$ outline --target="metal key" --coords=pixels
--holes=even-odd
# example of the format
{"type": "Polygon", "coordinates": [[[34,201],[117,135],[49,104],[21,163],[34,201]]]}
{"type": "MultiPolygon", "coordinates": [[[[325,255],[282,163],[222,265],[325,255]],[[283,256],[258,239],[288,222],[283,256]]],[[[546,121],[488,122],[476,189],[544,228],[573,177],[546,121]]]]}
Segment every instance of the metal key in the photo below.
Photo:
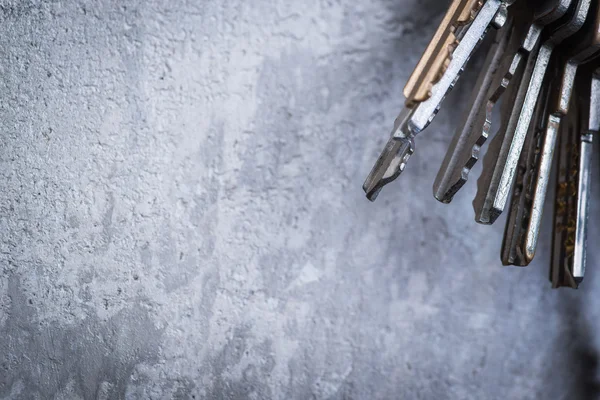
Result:
{"type": "MultiPolygon", "coordinates": [[[[504,264],[527,265],[532,261],[535,255],[554,151],[556,136],[563,116],[567,114],[577,70],[580,65],[594,59],[600,54],[600,5],[595,1],[591,6],[590,13],[582,30],[564,43],[556,52],[553,62],[559,69],[554,90],[550,91],[550,112],[544,117],[545,121],[527,136],[519,162],[516,182],[506,228],[502,251],[502,260],[504,264]],[[518,187],[522,182],[524,187],[518,187]]],[[[548,96],[543,92],[538,103],[548,96]]]]}
{"type": "Polygon", "coordinates": [[[579,132],[579,117],[576,113],[576,102],[573,98],[570,108],[570,113],[560,127],[557,143],[557,179],[554,206],[553,231],[550,273],[550,280],[554,289],[563,286],[577,287],[578,283],[573,275],[569,265],[564,262],[567,257],[566,250],[566,241],[573,224],[569,224],[569,202],[572,196],[570,194],[576,189],[568,181],[574,178],[572,170],[574,166],[570,162],[572,158],[577,159],[577,147],[574,142],[575,135],[579,132]]]}
{"type": "Polygon", "coordinates": [[[501,258],[504,265],[516,265],[523,266],[528,264],[527,258],[519,244],[523,241],[524,231],[530,218],[532,198],[531,191],[533,177],[540,158],[541,139],[545,130],[545,123],[549,105],[548,94],[551,90],[553,79],[558,74],[549,72],[546,77],[540,93],[540,98],[536,105],[533,122],[529,128],[519,160],[513,190],[513,195],[506,223],[502,245],[501,258]]]}
{"type": "Polygon", "coordinates": [[[560,144],[558,151],[559,168],[557,175],[557,190],[555,200],[553,240],[550,278],[553,288],[564,286],[577,288],[583,279],[585,272],[587,228],[587,218],[591,176],[592,138],[600,132],[600,69],[592,72],[584,71],[578,74],[577,86],[579,99],[572,99],[572,108],[574,103],[581,107],[581,113],[570,110],[567,121],[561,125],[560,144]]]}
{"type": "Polygon", "coordinates": [[[477,0],[458,0],[451,3],[448,10],[433,37],[406,84],[404,90],[404,94],[406,98],[406,106],[409,108],[418,103],[427,100],[431,94],[431,88],[443,75],[447,67],[458,39],[455,31],[461,26],[466,25],[472,21],[473,15],[477,12],[481,5],[477,0]]]}
{"type": "Polygon", "coordinates": [[[444,203],[449,203],[458,190],[466,183],[470,171],[479,158],[480,149],[487,140],[491,127],[491,119],[494,106],[501,97],[510,83],[514,81],[513,76],[521,64],[529,55],[534,48],[544,27],[558,20],[564,16],[573,0],[552,0],[540,2],[534,9],[532,2],[523,2],[511,7],[509,11],[512,24],[510,28],[510,41],[505,50],[506,54],[501,62],[497,58],[492,58],[486,63],[485,68],[474,90],[473,101],[463,124],[456,132],[435,180],[433,189],[435,198],[444,203]]]}
{"type": "MultiPolygon", "coordinates": [[[[444,98],[453,87],[470,57],[484,36],[490,26],[500,28],[506,22],[507,14],[507,5],[513,1],[487,0],[481,6],[478,2],[470,3],[473,7],[471,11],[477,13],[470,23],[462,28],[461,32],[454,35],[459,39],[458,43],[447,52],[446,41],[441,47],[446,60],[451,53],[450,60],[440,75],[438,67],[439,63],[430,60],[419,64],[418,78],[411,78],[405,92],[407,96],[407,105],[397,118],[389,140],[365,182],[363,186],[368,198],[373,201],[383,186],[397,178],[404,169],[407,162],[414,151],[414,136],[427,127],[436,114],[444,98]],[[427,69],[431,65],[436,73],[431,75],[427,69]],[[425,86],[427,90],[416,90],[425,86]],[[428,93],[423,97],[424,91],[428,93]]],[[[445,18],[438,32],[448,30],[454,34],[457,29],[456,23],[459,19],[445,18]]],[[[427,51],[424,56],[428,59],[433,57],[437,60],[437,55],[427,51]]],[[[452,4],[463,3],[463,0],[455,0],[452,4]]],[[[458,8],[451,7],[454,13],[458,13],[458,8]]],[[[438,43],[434,46],[430,44],[434,48],[439,49],[438,43]]],[[[464,9],[458,14],[465,15],[464,9]]],[[[432,43],[440,35],[436,34],[432,43]]]]}
{"type": "Polygon", "coordinates": [[[576,0],[564,18],[544,29],[538,42],[542,43],[535,59],[535,65],[530,79],[523,80],[520,86],[527,85],[521,101],[515,105],[515,111],[511,116],[511,120],[517,120],[514,126],[509,122],[507,131],[498,133],[497,138],[502,142],[500,146],[490,147],[486,156],[483,173],[478,181],[478,191],[473,203],[476,214],[476,222],[490,224],[494,222],[504,209],[515,176],[516,168],[527,132],[532,119],[533,113],[552,52],[556,46],[579,30],[583,24],[587,15],[591,0],[576,0]]]}

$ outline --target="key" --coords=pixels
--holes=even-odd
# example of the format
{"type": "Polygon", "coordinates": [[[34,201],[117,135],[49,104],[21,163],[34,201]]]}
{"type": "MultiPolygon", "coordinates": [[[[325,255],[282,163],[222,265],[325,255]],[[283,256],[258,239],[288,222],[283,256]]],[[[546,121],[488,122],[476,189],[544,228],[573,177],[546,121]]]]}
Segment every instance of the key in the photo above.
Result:
{"type": "Polygon", "coordinates": [[[591,177],[592,137],[600,132],[600,71],[597,62],[593,67],[579,73],[577,77],[577,96],[581,96],[570,104],[577,103],[581,110],[578,114],[571,109],[565,123],[561,125],[561,131],[559,139],[558,158],[557,189],[555,199],[555,208],[550,278],[553,288],[564,286],[577,288],[584,278],[586,257],[585,256],[587,233],[587,219],[591,177]]]}
{"type": "Polygon", "coordinates": [[[513,265],[524,266],[528,264],[527,258],[519,245],[523,239],[523,233],[530,216],[532,199],[531,190],[533,172],[539,161],[542,134],[545,130],[545,122],[549,107],[548,94],[551,90],[553,79],[557,74],[553,72],[546,77],[540,93],[540,98],[536,105],[534,116],[534,122],[530,125],[519,160],[513,191],[513,195],[506,223],[501,252],[501,260],[504,265],[513,265]]]}
{"type": "Polygon", "coordinates": [[[578,148],[574,145],[574,137],[579,129],[578,125],[579,121],[578,115],[574,115],[576,111],[575,101],[572,101],[570,112],[568,116],[560,127],[557,143],[558,147],[557,152],[557,178],[554,207],[553,230],[552,251],[551,255],[550,278],[553,288],[564,286],[577,287],[578,285],[568,265],[565,261],[566,255],[566,242],[568,234],[568,230],[571,229],[569,222],[569,202],[571,198],[570,193],[574,189],[568,180],[573,178],[571,158],[576,158],[575,150],[578,148]]]}
{"type": "Polygon", "coordinates": [[[584,129],[580,139],[580,158],[579,162],[576,210],[571,214],[575,216],[576,226],[573,243],[572,264],[571,268],[572,274],[580,283],[583,279],[585,273],[586,261],[587,233],[589,205],[589,198],[591,190],[591,175],[593,148],[593,139],[600,131],[600,70],[596,69],[592,74],[590,85],[590,92],[583,104],[589,105],[584,108],[587,112],[587,118],[583,121],[584,129]]]}
{"type": "Polygon", "coordinates": [[[463,125],[457,130],[434,182],[434,197],[443,203],[449,203],[457,192],[466,183],[470,171],[477,161],[479,157],[480,150],[488,138],[491,127],[492,112],[494,107],[512,81],[516,71],[533,49],[544,27],[563,17],[571,4],[572,0],[553,0],[540,2],[534,10],[531,2],[522,2],[510,8],[512,23],[510,30],[510,42],[504,50],[507,54],[501,62],[496,59],[491,59],[476,86],[474,90],[474,99],[463,125]]]}
{"type": "MultiPolygon", "coordinates": [[[[423,68],[417,68],[417,78],[410,77],[407,93],[407,104],[396,120],[389,140],[366,180],[363,187],[369,200],[374,201],[383,186],[397,178],[404,169],[407,162],[414,151],[414,137],[420,132],[427,127],[436,114],[444,98],[453,87],[470,57],[490,27],[499,28],[506,22],[508,2],[499,0],[486,0],[480,8],[478,3],[468,3],[473,5],[472,11],[476,13],[473,19],[455,36],[461,39],[450,49],[451,57],[441,74],[437,68],[439,63],[430,59],[438,56],[433,50],[424,54],[426,61],[418,64],[423,68]],[[436,74],[430,74],[428,69],[430,65],[435,70],[436,74]],[[426,94],[423,98],[423,90],[416,90],[427,86],[426,94]]],[[[452,18],[444,18],[443,24],[439,27],[438,32],[448,30],[455,32],[457,28],[452,18]]],[[[461,0],[454,0],[450,9],[455,14],[459,8],[454,7],[455,3],[463,4],[461,0]]],[[[441,48],[445,58],[448,59],[447,47],[443,44],[441,48]]],[[[427,48],[440,49],[439,42],[427,48]]],[[[437,33],[432,43],[439,37],[445,36],[437,33]]],[[[466,15],[463,9],[459,14],[466,15]]]]}
{"type": "Polygon", "coordinates": [[[456,35],[456,31],[460,26],[468,24],[472,20],[473,14],[477,12],[480,5],[476,0],[461,0],[452,2],[441,23],[425,51],[406,84],[404,90],[404,94],[406,98],[406,106],[410,108],[417,103],[427,100],[430,96],[431,88],[441,77],[444,73],[447,67],[455,45],[458,39],[456,35]]]}
{"type": "Polygon", "coordinates": [[[554,236],[550,274],[553,288],[564,286],[575,288],[582,282],[585,273],[588,205],[591,180],[592,138],[600,132],[600,72],[598,68],[599,62],[578,75],[577,88],[580,96],[581,114],[570,113],[569,118],[578,119],[573,123],[577,122],[582,125],[568,131],[569,136],[561,134],[560,140],[567,138],[568,142],[559,147],[560,155],[559,160],[564,169],[560,169],[557,178],[557,187],[554,222],[554,236]]]}
{"type": "MultiPolygon", "coordinates": [[[[509,211],[502,252],[502,260],[504,264],[527,265],[534,259],[539,233],[556,139],[556,135],[563,116],[567,114],[577,70],[580,64],[586,63],[600,55],[600,7],[596,1],[591,5],[590,14],[582,30],[564,43],[555,54],[554,64],[559,65],[560,73],[557,77],[558,83],[552,91],[550,103],[551,112],[545,117],[545,122],[534,131],[531,140],[527,137],[520,159],[512,202],[509,211]],[[526,181],[523,188],[519,186],[522,180],[526,181]],[[532,160],[527,159],[532,154],[532,160]]],[[[541,94],[540,100],[546,98],[546,94],[541,94]]]]}
{"type": "Polygon", "coordinates": [[[573,3],[564,18],[544,29],[538,42],[539,49],[535,57],[530,57],[535,63],[530,79],[524,79],[521,84],[524,88],[522,97],[518,96],[519,102],[515,104],[515,110],[512,114],[507,131],[498,133],[496,137],[501,144],[489,148],[485,158],[484,169],[478,182],[478,191],[473,203],[476,214],[476,221],[485,224],[492,224],[503,211],[515,176],[516,168],[527,132],[532,119],[533,113],[552,52],[555,47],[580,29],[587,15],[591,0],[578,0],[573,3]]]}

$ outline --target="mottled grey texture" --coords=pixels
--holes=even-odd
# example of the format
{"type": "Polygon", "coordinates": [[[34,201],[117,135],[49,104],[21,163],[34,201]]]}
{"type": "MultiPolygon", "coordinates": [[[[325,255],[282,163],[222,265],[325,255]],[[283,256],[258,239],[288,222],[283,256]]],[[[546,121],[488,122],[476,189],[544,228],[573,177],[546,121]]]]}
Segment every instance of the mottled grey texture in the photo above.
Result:
{"type": "Polygon", "coordinates": [[[547,279],[549,213],[537,259],[528,269],[500,268],[499,252],[503,220],[491,227],[474,224],[471,203],[476,182],[470,182],[451,205],[441,205],[431,196],[431,185],[468,93],[468,82],[458,86],[433,124],[418,140],[418,148],[404,176],[370,205],[360,188],[402,104],[402,87],[448,3],[440,0],[377,0],[346,2],[335,0],[172,0],[82,1],[0,0],[0,266],[0,397],[8,399],[166,399],[590,399],[596,395],[600,317],[600,275],[597,271],[600,203],[593,201],[588,276],[580,291],[551,291],[547,279]]]}

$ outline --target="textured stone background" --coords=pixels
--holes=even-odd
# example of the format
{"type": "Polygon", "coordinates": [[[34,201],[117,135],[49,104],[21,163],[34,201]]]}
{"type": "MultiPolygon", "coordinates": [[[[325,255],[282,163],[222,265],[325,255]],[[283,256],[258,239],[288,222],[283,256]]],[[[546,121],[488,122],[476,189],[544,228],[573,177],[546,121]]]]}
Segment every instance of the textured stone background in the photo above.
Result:
{"type": "MultiPolygon", "coordinates": [[[[406,174],[370,205],[360,188],[402,105],[401,88],[444,11],[447,0],[303,0],[174,0],[80,1],[2,0],[0,4],[0,267],[0,397],[10,399],[169,399],[590,399],[596,396],[600,319],[598,225],[592,224],[587,278],[580,291],[551,291],[547,279],[549,240],[545,233],[537,260],[527,269],[499,267],[502,221],[492,227],[475,225],[471,205],[475,185],[472,181],[450,206],[434,201],[430,187],[470,87],[464,79],[430,128],[421,137],[406,174]]],[[[592,203],[592,222],[600,217],[600,202],[592,203]]]]}

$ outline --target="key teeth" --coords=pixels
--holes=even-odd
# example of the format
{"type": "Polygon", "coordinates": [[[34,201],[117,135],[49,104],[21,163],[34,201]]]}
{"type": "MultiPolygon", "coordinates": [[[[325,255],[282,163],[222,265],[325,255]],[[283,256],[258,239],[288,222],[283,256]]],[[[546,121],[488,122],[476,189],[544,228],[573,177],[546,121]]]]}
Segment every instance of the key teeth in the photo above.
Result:
{"type": "MultiPolygon", "coordinates": [[[[461,169],[460,176],[456,182],[440,197],[436,196],[436,199],[444,203],[450,203],[455,195],[464,185],[468,180],[469,174],[479,157],[481,146],[475,144],[471,149],[471,155],[469,159],[461,169]]],[[[487,133],[482,133],[483,141],[487,139],[488,135],[487,133]]]]}
{"type": "Polygon", "coordinates": [[[480,131],[480,135],[476,139],[471,149],[470,156],[464,165],[462,174],[466,183],[468,176],[470,172],[476,163],[479,159],[480,152],[483,146],[487,141],[491,127],[491,110],[493,108],[493,104],[488,103],[486,109],[490,111],[486,111],[486,118],[484,123],[480,131]]]}
{"type": "Polygon", "coordinates": [[[481,134],[476,143],[472,146],[469,158],[463,167],[462,167],[460,176],[456,182],[440,196],[434,194],[435,198],[442,203],[448,204],[452,201],[454,196],[464,185],[468,180],[469,173],[479,158],[479,156],[482,146],[486,141],[489,136],[489,131],[491,127],[491,121],[486,119],[482,129],[481,134]]]}
{"type": "Polygon", "coordinates": [[[514,74],[509,72],[501,80],[501,84],[497,89],[493,91],[486,104],[486,109],[485,120],[481,129],[481,133],[479,137],[477,137],[471,149],[470,157],[466,161],[461,173],[461,180],[454,185],[458,185],[457,192],[468,180],[469,173],[476,164],[480,157],[481,150],[487,141],[491,130],[492,122],[492,116],[494,108],[498,100],[506,90],[513,78],[514,74]]]}
{"type": "MultiPolygon", "coordinates": [[[[464,163],[459,179],[455,182],[440,201],[448,203],[452,200],[454,196],[464,185],[468,180],[470,172],[480,158],[480,154],[483,147],[488,140],[492,125],[492,117],[493,111],[499,99],[506,91],[513,79],[515,71],[510,68],[500,80],[500,83],[495,90],[491,91],[485,104],[485,119],[480,128],[480,135],[474,138],[470,153],[470,155],[464,163]]],[[[513,58],[511,64],[518,67],[523,58],[518,52],[513,58]]]]}

